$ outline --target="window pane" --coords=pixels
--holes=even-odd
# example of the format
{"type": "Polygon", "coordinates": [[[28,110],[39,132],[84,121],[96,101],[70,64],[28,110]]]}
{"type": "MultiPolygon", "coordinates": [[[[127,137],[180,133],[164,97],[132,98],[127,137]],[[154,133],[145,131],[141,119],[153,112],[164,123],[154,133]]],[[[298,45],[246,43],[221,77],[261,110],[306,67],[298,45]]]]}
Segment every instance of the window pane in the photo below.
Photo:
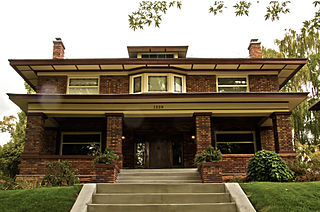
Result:
{"type": "Polygon", "coordinates": [[[148,79],[148,91],[167,91],[167,76],[149,76],[148,79]]]}
{"type": "Polygon", "coordinates": [[[100,145],[98,144],[63,144],[63,148],[62,153],[64,155],[89,155],[96,150],[100,150],[100,145]]]}
{"type": "Polygon", "coordinates": [[[246,78],[218,78],[218,84],[221,85],[247,85],[246,80],[246,78]]]}
{"type": "Polygon", "coordinates": [[[98,79],[96,78],[92,79],[84,78],[78,78],[76,79],[70,79],[69,84],[69,86],[98,86],[98,79]]]}
{"type": "Polygon", "coordinates": [[[218,87],[218,92],[245,92],[247,91],[247,87],[246,86],[244,87],[218,87]]]}
{"type": "Polygon", "coordinates": [[[135,77],[134,80],[134,92],[133,90],[134,93],[141,92],[141,77],[135,77]]]}
{"type": "Polygon", "coordinates": [[[88,88],[77,87],[79,88],[75,87],[69,87],[69,94],[99,94],[99,90],[98,87],[92,87],[94,88],[86,87],[88,88]]]}
{"type": "Polygon", "coordinates": [[[227,144],[223,143],[218,143],[217,146],[219,150],[220,150],[222,154],[254,154],[254,144],[252,143],[231,143],[227,144]]]}
{"type": "Polygon", "coordinates": [[[174,92],[182,92],[182,78],[180,77],[176,77],[175,75],[174,80],[174,92]]]}
{"type": "Polygon", "coordinates": [[[251,141],[253,142],[254,140],[253,135],[252,133],[242,134],[239,133],[235,134],[223,134],[217,133],[216,136],[217,142],[238,142],[251,141]]]}

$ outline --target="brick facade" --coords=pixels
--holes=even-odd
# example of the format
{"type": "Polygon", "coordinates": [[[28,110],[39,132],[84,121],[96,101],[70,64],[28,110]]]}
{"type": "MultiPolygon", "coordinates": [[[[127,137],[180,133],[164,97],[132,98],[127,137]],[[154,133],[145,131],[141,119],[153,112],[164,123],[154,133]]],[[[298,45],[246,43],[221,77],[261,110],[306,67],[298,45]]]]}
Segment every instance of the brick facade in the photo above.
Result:
{"type": "Polygon", "coordinates": [[[202,152],[204,149],[205,151],[210,144],[211,146],[211,113],[194,113],[195,124],[196,142],[197,149],[197,153],[202,152]]]}
{"type": "Polygon", "coordinates": [[[123,131],[122,133],[123,123],[123,114],[106,114],[107,121],[106,140],[106,146],[113,149],[115,154],[117,154],[119,157],[119,166],[121,169],[123,165],[122,146],[122,139],[123,131]]]}
{"type": "Polygon", "coordinates": [[[44,137],[45,139],[45,125],[44,127],[46,116],[42,113],[28,113],[27,116],[27,123],[25,136],[24,153],[33,154],[42,154],[45,148],[44,141],[45,143],[44,137]]]}
{"type": "Polygon", "coordinates": [[[128,94],[129,92],[129,77],[127,76],[100,76],[100,94],[128,94]]]}
{"type": "Polygon", "coordinates": [[[276,152],[281,153],[293,153],[294,151],[292,139],[292,134],[291,121],[290,117],[291,113],[273,113],[271,116],[273,124],[273,128],[275,144],[275,148],[276,152]]]}
{"type": "Polygon", "coordinates": [[[220,162],[204,162],[198,166],[198,170],[201,176],[203,184],[204,183],[221,183],[223,179],[222,178],[222,163],[220,162]]]}
{"type": "Polygon", "coordinates": [[[44,143],[44,148],[42,154],[54,155],[56,152],[57,147],[57,143],[58,129],[56,128],[45,128],[44,143]]]}
{"type": "Polygon", "coordinates": [[[196,75],[192,76],[188,75],[187,77],[186,75],[186,92],[216,92],[216,76],[214,75],[208,75],[204,76],[200,75],[196,75]]]}
{"type": "Polygon", "coordinates": [[[278,77],[275,75],[250,75],[248,76],[249,84],[249,91],[252,92],[279,92],[279,88],[278,77]]]}
{"type": "Polygon", "coordinates": [[[37,93],[44,94],[66,94],[67,88],[67,76],[40,76],[38,80],[38,82],[37,93]]]}
{"type": "Polygon", "coordinates": [[[273,128],[271,127],[264,127],[260,128],[260,134],[261,148],[264,150],[275,151],[275,144],[274,139],[273,128]]]}

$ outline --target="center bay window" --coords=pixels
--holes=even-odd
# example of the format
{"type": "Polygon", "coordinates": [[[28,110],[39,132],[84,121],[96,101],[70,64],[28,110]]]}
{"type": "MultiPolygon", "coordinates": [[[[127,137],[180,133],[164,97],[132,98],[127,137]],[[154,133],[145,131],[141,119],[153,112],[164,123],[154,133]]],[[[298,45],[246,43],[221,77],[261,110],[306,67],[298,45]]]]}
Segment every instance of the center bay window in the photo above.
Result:
{"type": "Polygon", "coordinates": [[[144,74],[135,75],[131,76],[130,79],[131,86],[130,87],[130,93],[159,93],[164,92],[181,93],[185,92],[185,76],[169,73],[158,73],[160,74],[152,73],[142,73],[144,74]]]}

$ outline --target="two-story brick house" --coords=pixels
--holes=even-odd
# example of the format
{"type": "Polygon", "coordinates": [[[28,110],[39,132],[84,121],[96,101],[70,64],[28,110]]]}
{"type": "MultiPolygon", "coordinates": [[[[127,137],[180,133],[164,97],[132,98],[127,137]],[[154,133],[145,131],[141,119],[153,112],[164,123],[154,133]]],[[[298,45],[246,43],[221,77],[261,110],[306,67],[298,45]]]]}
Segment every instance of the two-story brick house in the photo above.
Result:
{"type": "Polygon", "coordinates": [[[260,149],[275,151],[287,160],[295,157],[292,140],[290,112],[307,97],[307,93],[286,93],[278,91],[306,63],[306,59],[270,59],[262,58],[260,43],[256,40],[252,40],[249,47],[250,58],[186,58],[188,46],[134,46],[128,47],[129,58],[95,59],[64,59],[64,45],[59,38],[54,43],[53,59],[9,60],[11,65],[37,93],[35,94],[8,94],[11,100],[19,106],[28,116],[25,145],[19,177],[38,177],[44,174],[44,165],[52,160],[65,159],[71,161],[83,176],[92,176],[92,156],[88,155],[92,148],[104,149],[108,145],[120,156],[119,166],[125,168],[151,168],[192,167],[195,154],[210,145],[217,146],[223,153],[223,176],[245,176],[249,158],[260,149]]]}

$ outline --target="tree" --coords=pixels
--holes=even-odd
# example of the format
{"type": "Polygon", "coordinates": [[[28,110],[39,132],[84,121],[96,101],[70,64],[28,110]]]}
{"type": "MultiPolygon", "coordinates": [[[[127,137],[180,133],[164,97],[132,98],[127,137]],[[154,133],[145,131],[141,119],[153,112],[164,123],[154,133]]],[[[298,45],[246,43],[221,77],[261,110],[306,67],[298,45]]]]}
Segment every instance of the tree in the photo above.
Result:
{"type": "Polygon", "coordinates": [[[303,27],[299,33],[291,29],[287,31],[283,39],[280,40],[276,40],[276,44],[278,45],[280,52],[273,50],[263,48],[263,57],[284,58],[307,58],[307,65],[302,68],[281,90],[285,92],[310,92],[308,100],[306,100],[299,105],[292,113],[291,119],[294,132],[294,141],[304,144],[320,144],[320,113],[318,112],[308,110],[311,105],[319,99],[320,91],[320,45],[319,30],[314,25],[313,20],[309,21],[305,21],[303,27]]]}
{"type": "MultiPolygon", "coordinates": [[[[134,30],[141,29],[145,26],[149,26],[154,22],[154,26],[159,28],[162,20],[162,16],[166,13],[169,8],[175,7],[181,9],[182,5],[182,1],[140,1],[138,10],[133,12],[129,15],[129,27],[134,30]]],[[[239,1],[235,3],[228,1],[214,1],[213,5],[209,7],[209,13],[216,15],[223,13],[224,10],[232,7],[236,16],[249,16],[250,9],[253,4],[260,4],[260,1],[247,0],[243,1],[239,1]]],[[[290,7],[291,1],[285,1],[270,1],[268,6],[266,8],[266,12],[264,16],[265,20],[275,21],[280,19],[280,15],[290,13],[290,7]]],[[[313,23],[313,27],[320,28],[320,1],[313,1],[314,6],[318,9],[314,17],[311,21],[313,23]]]]}

